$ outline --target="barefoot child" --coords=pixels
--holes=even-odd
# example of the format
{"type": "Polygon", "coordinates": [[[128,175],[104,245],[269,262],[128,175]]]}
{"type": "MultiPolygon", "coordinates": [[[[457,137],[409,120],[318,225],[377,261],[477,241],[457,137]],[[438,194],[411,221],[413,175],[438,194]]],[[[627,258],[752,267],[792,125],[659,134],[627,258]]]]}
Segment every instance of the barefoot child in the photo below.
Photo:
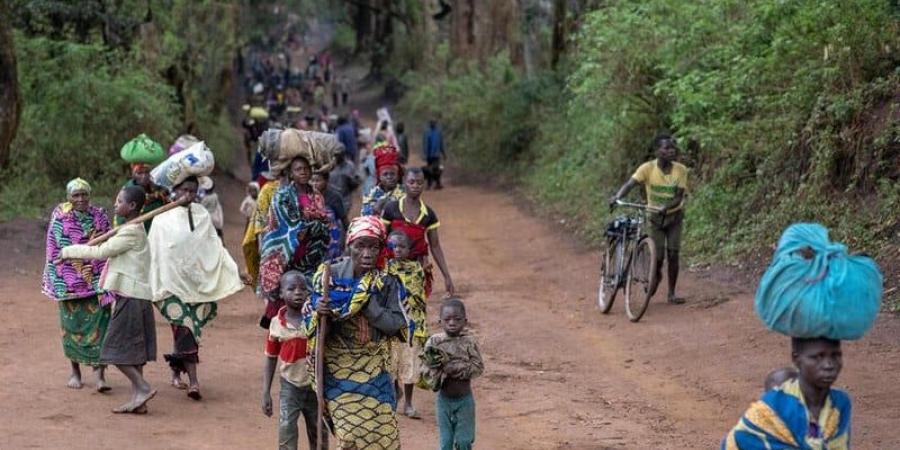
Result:
{"type": "MultiPolygon", "coordinates": [[[[114,365],[131,381],[133,394],[130,401],[114,409],[113,413],[146,413],[146,404],[156,393],[142,376],[143,367],[147,362],[156,360],[156,345],[155,322],[151,300],[152,296],[149,284],[150,253],[145,229],[142,224],[122,225],[117,234],[99,246],[75,245],[62,248],[61,259],[97,260],[108,259],[102,283],[103,289],[116,298],[104,342],[100,354],[101,363],[114,365]]],[[[115,202],[115,215],[127,221],[136,218],[144,207],[145,193],[141,186],[127,186],[120,191],[115,202]]]]}
{"type": "MultiPolygon", "coordinates": [[[[262,413],[270,418],[273,412],[270,390],[276,365],[280,366],[280,378],[279,450],[296,450],[298,446],[298,433],[297,420],[302,412],[305,423],[308,442],[311,449],[317,449],[317,397],[310,383],[306,361],[306,353],[307,341],[302,330],[303,315],[302,308],[310,296],[309,281],[299,271],[289,271],[282,275],[280,282],[280,297],[285,303],[271,322],[265,348],[266,358],[264,369],[262,403],[262,413]]],[[[322,448],[328,448],[327,434],[322,448]]]]}
{"type": "Polygon", "coordinates": [[[403,232],[395,231],[388,237],[388,247],[393,254],[387,265],[387,273],[399,279],[405,290],[401,303],[408,322],[408,332],[405,340],[392,342],[393,359],[395,363],[394,382],[399,397],[399,384],[403,383],[403,408],[398,410],[404,415],[413,419],[421,419],[420,415],[412,405],[413,388],[419,379],[420,366],[418,356],[428,337],[426,326],[425,273],[421,265],[417,260],[409,258],[411,242],[408,236],[403,232]]]}
{"type": "Polygon", "coordinates": [[[422,355],[423,365],[423,375],[434,390],[440,390],[436,400],[436,413],[440,436],[439,441],[441,450],[471,450],[475,437],[475,405],[470,381],[483,373],[483,362],[475,338],[465,330],[467,323],[465,307],[462,301],[457,298],[451,298],[444,301],[440,311],[440,322],[444,331],[429,337],[422,355]]]}

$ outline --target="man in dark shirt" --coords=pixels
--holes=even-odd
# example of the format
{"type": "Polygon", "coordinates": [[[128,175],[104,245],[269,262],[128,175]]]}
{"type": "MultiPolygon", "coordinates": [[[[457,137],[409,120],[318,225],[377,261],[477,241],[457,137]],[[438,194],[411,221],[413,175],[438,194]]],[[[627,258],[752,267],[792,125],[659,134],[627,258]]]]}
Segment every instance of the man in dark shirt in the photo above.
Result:
{"type": "Polygon", "coordinates": [[[345,156],[347,160],[355,164],[357,163],[358,152],[356,132],[352,124],[346,118],[342,116],[338,118],[336,131],[337,139],[343,144],[345,151],[345,156]]]}
{"type": "Polygon", "coordinates": [[[426,176],[427,188],[432,188],[433,186],[437,189],[443,189],[441,181],[442,168],[441,159],[446,157],[442,132],[437,125],[437,121],[433,119],[429,121],[429,126],[423,138],[424,155],[426,160],[427,169],[425,172],[426,176]]]}

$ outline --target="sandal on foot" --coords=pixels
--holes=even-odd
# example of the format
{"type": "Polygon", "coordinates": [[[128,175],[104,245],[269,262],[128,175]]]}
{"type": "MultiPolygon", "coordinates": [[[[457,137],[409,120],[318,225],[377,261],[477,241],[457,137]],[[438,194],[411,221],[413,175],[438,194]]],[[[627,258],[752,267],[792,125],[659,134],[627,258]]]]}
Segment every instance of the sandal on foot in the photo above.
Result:
{"type": "Polygon", "coordinates": [[[175,388],[181,390],[185,390],[189,387],[186,383],[179,379],[174,379],[171,381],[171,385],[175,388]]]}
{"type": "Polygon", "coordinates": [[[669,297],[667,301],[668,301],[669,304],[678,305],[684,304],[686,301],[684,298],[680,297],[669,297]]]}

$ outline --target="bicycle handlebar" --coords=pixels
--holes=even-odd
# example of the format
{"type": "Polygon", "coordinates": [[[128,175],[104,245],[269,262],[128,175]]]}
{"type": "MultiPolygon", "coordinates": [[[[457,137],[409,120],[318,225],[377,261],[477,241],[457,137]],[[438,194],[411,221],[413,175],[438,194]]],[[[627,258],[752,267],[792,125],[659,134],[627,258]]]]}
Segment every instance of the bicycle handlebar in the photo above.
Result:
{"type": "Polygon", "coordinates": [[[632,208],[657,213],[661,212],[661,208],[654,207],[644,204],[626,202],[621,200],[616,200],[615,204],[616,206],[632,208]]]}

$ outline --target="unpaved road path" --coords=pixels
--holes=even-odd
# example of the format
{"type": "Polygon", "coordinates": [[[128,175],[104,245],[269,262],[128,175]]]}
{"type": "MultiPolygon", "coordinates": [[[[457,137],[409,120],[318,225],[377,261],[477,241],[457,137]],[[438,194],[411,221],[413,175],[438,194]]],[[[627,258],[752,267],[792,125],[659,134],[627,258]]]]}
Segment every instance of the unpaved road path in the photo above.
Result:
{"type": "MultiPolygon", "coordinates": [[[[745,405],[760,393],[763,376],[772,368],[788,363],[788,341],[765,331],[751,310],[750,286],[736,286],[716,280],[710,272],[685,274],[683,285],[689,304],[675,307],[655,301],[640,324],[629,324],[619,304],[608,317],[599,314],[594,304],[596,252],[586,250],[551,222],[533,217],[502,192],[473,186],[453,186],[426,196],[442,219],[442,239],[459,289],[468,306],[471,324],[481,341],[486,360],[486,375],[475,382],[478,416],[478,449],[710,449],[737,419],[745,405]]],[[[167,369],[161,361],[147,367],[147,378],[160,391],[146,416],[115,416],[108,411],[128,397],[128,382],[113,369],[109,375],[114,390],[107,395],[64,388],[68,366],[61,353],[56,305],[41,295],[38,288],[43,254],[43,230],[37,222],[15,222],[0,226],[0,246],[5,256],[0,264],[0,297],[5,325],[0,330],[0,437],[1,449],[47,448],[228,449],[275,448],[276,421],[258,412],[263,331],[255,325],[262,306],[248,290],[220,304],[220,313],[203,337],[200,373],[205,399],[198,403],[166,385],[167,369]]],[[[882,315],[873,333],[861,342],[846,344],[845,368],[838,384],[850,391],[854,400],[854,441],[860,449],[900,449],[900,431],[897,427],[900,361],[896,337],[900,335],[898,319],[882,315]]],[[[436,432],[431,393],[416,391],[416,403],[425,416],[421,422],[400,418],[404,449],[435,449],[436,432]]],[[[238,181],[221,182],[226,211],[235,211],[242,195],[238,181]]],[[[236,257],[242,220],[232,213],[227,219],[226,242],[236,257]]],[[[162,318],[157,318],[160,354],[171,347],[171,336],[162,318]]],[[[429,314],[434,316],[438,299],[432,300],[429,314]]]]}

